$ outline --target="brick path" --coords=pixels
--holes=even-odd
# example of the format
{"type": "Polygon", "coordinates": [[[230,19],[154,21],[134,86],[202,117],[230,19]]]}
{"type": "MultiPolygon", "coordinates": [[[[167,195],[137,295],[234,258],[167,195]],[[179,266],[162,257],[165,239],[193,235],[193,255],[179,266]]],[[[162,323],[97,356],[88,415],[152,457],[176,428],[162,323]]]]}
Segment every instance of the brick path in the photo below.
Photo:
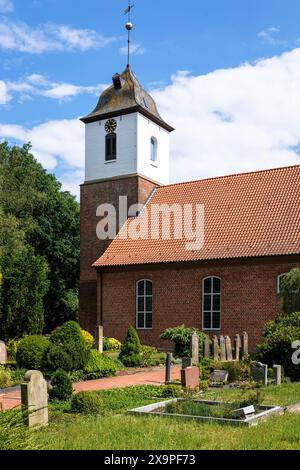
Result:
{"type": "MultiPolygon", "coordinates": [[[[91,381],[78,383],[74,385],[74,392],[87,391],[92,391],[122,388],[131,386],[142,385],[159,385],[164,384],[165,378],[165,368],[156,368],[149,370],[142,370],[133,374],[121,375],[114,377],[91,381]]],[[[1,406],[5,410],[11,409],[19,406],[21,402],[20,387],[17,388],[4,394],[0,394],[0,410],[1,406]]],[[[176,366],[172,367],[171,376],[172,380],[180,379],[180,366],[176,366]]]]}

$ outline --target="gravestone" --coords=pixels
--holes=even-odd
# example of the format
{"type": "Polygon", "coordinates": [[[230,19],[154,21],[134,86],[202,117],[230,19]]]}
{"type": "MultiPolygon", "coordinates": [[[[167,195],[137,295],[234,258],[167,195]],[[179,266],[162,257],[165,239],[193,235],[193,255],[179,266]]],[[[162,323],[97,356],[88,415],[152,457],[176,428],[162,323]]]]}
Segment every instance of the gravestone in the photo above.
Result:
{"type": "Polygon", "coordinates": [[[244,419],[251,416],[255,414],[255,410],[254,406],[249,406],[244,408],[238,409],[233,411],[233,417],[236,418],[244,418],[244,419]]]}
{"type": "Polygon", "coordinates": [[[48,389],[46,380],[44,378],[42,373],[38,371],[29,371],[25,374],[24,383],[21,384],[21,399],[22,407],[26,415],[26,422],[29,428],[35,427],[48,426],[48,389]]]}
{"type": "Polygon", "coordinates": [[[249,356],[249,340],[247,332],[243,332],[242,335],[242,358],[245,359],[249,356]]]}
{"type": "Polygon", "coordinates": [[[2,341],[0,341],[0,365],[5,365],[7,362],[7,352],[5,343],[2,341]]]}
{"type": "Polygon", "coordinates": [[[235,337],[234,342],[234,349],[235,351],[234,358],[237,361],[241,360],[240,359],[240,353],[241,343],[241,339],[239,334],[238,333],[235,337]]]}
{"type": "Polygon", "coordinates": [[[183,358],[182,361],[182,368],[183,370],[189,367],[192,367],[193,363],[192,365],[192,359],[190,358],[183,358]]]}
{"type": "Polygon", "coordinates": [[[226,383],[228,382],[229,374],[227,371],[223,370],[214,370],[212,376],[212,382],[222,382],[226,383]]]}
{"type": "Polygon", "coordinates": [[[189,367],[181,371],[181,381],[182,387],[190,390],[194,390],[198,389],[199,385],[200,376],[200,372],[198,367],[189,367]]]}
{"type": "Polygon", "coordinates": [[[190,347],[191,351],[191,353],[192,363],[196,364],[199,363],[199,338],[197,333],[193,333],[191,339],[190,347]]]}
{"type": "Polygon", "coordinates": [[[273,370],[273,377],[275,381],[276,385],[281,385],[282,383],[282,366],[280,365],[274,365],[273,370]]]}
{"type": "Polygon", "coordinates": [[[220,336],[219,339],[220,348],[221,352],[221,362],[225,362],[226,360],[226,345],[225,340],[223,336],[220,336]]]}
{"type": "Polygon", "coordinates": [[[258,383],[261,383],[266,386],[267,385],[268,375],[268,366],[258,362],[251,365],[251,374],[254,381],[258,383]]]}
{"type": "Polygon", "coordinates": [[[95,345],[97,351],[102,354],[103,352],[103,341],[104,335],[103,328],[102,326],[98,326],[96,327],[95,342],[96,347],[95,345]]]}
{"type": "Polygon", "coordinates": [[[210,337],[208,336],[206,336],[204,342],[204,357],[206,358],[210,358],[210,337]]]}
{"type": "Polygon", "coordinates": [[[218,338],[217,336],[213,336],[213,357],[214,361],[219,361],[219,345],[218,338]]]}
{"type": "Polygon", "coordinates": [[[228,336],[225,337],[226,355],[227,361],[232,361],[233,359],[232,351],[232,347],[231,338],[228,336]]]}

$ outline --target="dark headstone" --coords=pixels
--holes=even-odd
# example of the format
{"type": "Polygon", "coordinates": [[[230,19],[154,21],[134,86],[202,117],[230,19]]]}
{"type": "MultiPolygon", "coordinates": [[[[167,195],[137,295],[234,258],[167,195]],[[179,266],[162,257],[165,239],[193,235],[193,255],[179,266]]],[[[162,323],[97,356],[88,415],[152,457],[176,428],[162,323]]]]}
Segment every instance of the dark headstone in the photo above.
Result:
{"type": "Polygon", "coordinates": [[[268,366],[258,362],[251,365],[251,374],[254,381],[258,383],[261,383],[266,386],[267,385],[268,375],[268,366]]]}
{"type": "Polygon", "coordinates": [[[182,361],[182,368],[183,370],[189,367],[192,367],[193,363],[192,365],[192,359],[190,358],[183,358],[182,361]]]}
{"type": "Polygon", "coordinates": [[[212,382],[222,382],[226,383],[228,380],[229,375],[227,371],[223,370],[214,370],[213,374],[212,375],[212,382]]]}

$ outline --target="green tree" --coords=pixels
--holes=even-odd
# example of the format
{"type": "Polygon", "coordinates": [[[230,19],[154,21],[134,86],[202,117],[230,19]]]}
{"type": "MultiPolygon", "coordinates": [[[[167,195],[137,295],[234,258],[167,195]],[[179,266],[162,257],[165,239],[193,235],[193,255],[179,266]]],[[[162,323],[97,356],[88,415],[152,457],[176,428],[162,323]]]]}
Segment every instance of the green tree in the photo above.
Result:
{"type": "Polygon", "coordinates": [[[139,337],[137,332],[131,325],[128,330],[127,335],[123,344],[122,345],[120,353],[119,358],[125,366],[130,367],[135,367],[140,365],[141,361],[141,345],[139,337]]]}
{"type": "Polygon", "coordinates": [[[44,258],[40,256],[36,256],[32,248],[29,248],[10,258],[6,263],[5,273],[2,284],[2,294],[1,327],[2,333],[6,339],[11,338],[20,338],[26,335],[33,335],[42,333],[44,326],[44,310],[43,301],[49,287],[48,274],[48,267],[44,258]]]}
{"type": "Polygon", "coordinates": [[[288,273],[283,279],[281,285],[281,295],[283,303],[283,313],[288,314],[300,311],[300,268],[295,268],[288,273]]]}
{"type": "Polygon", "coordinates": [[[46,260],[49,268],[48,275],[50,287],[44,299],[45,319],[46,331],[50,331],[67,320],[76,318],[78,311],[79,253],[79,205],[74,197],[70,193],[61,191],[61,185],[53,175],[48,174],[30,153],[30,145],[25,145],[21,148],[16,146],[10,147],[5,143],[0,145],[0,216],[6,220],[6,225],[14,230],[2,228],[2,237],[5,241],[1,243],[1,228],[0,232],[0,264],[3,268],[3,275],[5,279],[5,268],[1,253],[11,253],[11,246],[19,253],[22,249],[22,244],[32,247],[36,256],[43,256],[46,260]],[[8,232],[12,234],[11,238],[7,236],[8,232]]]}

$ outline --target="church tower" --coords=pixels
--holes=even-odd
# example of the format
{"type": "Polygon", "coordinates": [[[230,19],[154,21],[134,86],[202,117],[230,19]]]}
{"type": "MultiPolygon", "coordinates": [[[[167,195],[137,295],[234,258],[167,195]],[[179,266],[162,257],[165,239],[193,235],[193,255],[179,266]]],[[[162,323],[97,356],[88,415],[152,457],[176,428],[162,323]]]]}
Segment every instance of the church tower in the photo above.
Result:
{"type": "MultiPolygon", "coordinates": [[[[81,188],[81,258],[80,281],[80,322],[82,327],[94,333],[96,325],[101,324],[101,319],[97,318],[97,274],[92,265],[105,251],[112,240],[98,240],[96,230],[99,219],[96,215],[97,209],[101,204],[111,204],[116,208],[118,221],[119,196],[128,196],[128,208],[134,204],[145,204],[155,187],[169,183],[170,134],[174,129],[163,120],[158,111],[154,100],[142,87],[135,76],[129,64],[126,68],[121,75],[115,74],[112,79],[112,85],[103,92],[94,111],[85,117],[81,119],[85,125],[85,181],[81,188]]],[[[117,231],[122,227],[117,226],[117,231]]]]}

